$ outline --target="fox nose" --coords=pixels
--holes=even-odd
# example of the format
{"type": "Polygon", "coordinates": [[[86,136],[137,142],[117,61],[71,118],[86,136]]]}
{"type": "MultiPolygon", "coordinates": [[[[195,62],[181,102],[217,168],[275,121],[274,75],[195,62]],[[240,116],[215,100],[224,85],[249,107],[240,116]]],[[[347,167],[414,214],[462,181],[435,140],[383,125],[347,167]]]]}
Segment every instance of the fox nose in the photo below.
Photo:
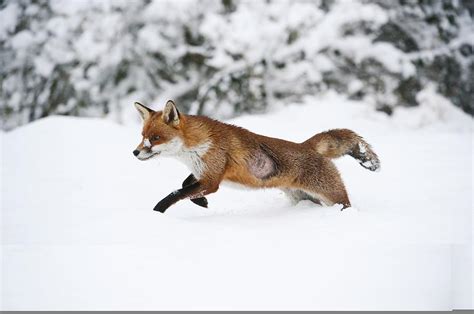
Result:
{"type": "Polygon", "coordinates": [[[134,156],[138,156],[140,152],[139,150],[134,150],[133,153],[134,156]]]}

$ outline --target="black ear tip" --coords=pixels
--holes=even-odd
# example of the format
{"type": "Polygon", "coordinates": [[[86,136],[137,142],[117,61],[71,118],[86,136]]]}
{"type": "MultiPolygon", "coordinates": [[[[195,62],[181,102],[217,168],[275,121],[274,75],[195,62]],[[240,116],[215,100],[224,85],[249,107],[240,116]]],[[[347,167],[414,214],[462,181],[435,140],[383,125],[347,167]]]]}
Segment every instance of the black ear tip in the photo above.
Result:
{"type": "Polygon", "coordinates": [[[179,115],[180,113],[176,105],[173,100],[168,100],[166,104],[167,106],[171,106],[172,110],[173,111],[177,111],[175,112],[179,115]]]}
{"type": "Polygon", "coordinates": [[[144,105],[141,103],[137,101],[135,101],[134,104],[135,107],[138,108],[143,108],[150,109],[148,108],[144,105]]]}

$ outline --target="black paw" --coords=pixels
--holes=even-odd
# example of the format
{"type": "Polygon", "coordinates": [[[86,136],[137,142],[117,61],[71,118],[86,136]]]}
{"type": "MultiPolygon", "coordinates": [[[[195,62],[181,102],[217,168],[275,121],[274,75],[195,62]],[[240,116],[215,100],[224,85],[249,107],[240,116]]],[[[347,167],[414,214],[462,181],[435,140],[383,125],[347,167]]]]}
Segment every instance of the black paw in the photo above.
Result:
{"type": "Polygon", "coordinates": [[[340,211],[344,211],[346,208],[350,208],[352,206],[349,204],[343,204],[343,206],[340,211]]]}
{"type": "Polygon", "coordinates": [[[362,157],[364,158],[359,158],[358,160],[361,166],[371,171],[375,171],[376,172],[380,171],[380,161],[376,158],[368,158],[365,156],[362,157]]]}
{"type": "Polygon", "coordinates": [[[200,197],[202,198],[191,199],[192,202],[199,206],[206,208],[208,207],[208,202],[206,198],[204,197],[200,197]]]}
{"type": "Polygon", "coordinates": [[[154,207],[154,209],[152,210],[157,211],[163,213],[173,204],[166,198],[162,200],[154,207]]]}

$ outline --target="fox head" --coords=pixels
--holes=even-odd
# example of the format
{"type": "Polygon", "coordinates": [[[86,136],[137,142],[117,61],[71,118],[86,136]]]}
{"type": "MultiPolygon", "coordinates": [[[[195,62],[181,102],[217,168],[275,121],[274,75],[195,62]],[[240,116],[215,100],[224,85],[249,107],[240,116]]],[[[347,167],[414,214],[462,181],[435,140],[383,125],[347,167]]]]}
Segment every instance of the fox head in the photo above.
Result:
{"type": "Polygon", "coordinates": [[[133,153],[139,160],[146,160],[159,155],[176,155],[182,150],[183,144],[180,127],[183,122],[183,117],[182,117],[173,101],[169,100],[162,111],[155,111],[137,102],[134,103],[143,121],[142,140],[133,153]]]}

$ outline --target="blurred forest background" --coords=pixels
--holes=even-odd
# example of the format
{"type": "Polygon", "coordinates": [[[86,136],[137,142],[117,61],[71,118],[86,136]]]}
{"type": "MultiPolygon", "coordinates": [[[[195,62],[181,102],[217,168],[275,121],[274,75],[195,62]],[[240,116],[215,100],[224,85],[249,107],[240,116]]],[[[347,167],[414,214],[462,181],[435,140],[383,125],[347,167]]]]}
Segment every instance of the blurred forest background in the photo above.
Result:
{"type": "Polygon", "coordinates": [[[46,116],[55,114],[79,116],[108,117],[121,123],[136,117],[131,104],[136,100],[158,107],[168,98],[175,99],[183,111],[227,119],[245,112],[265,112],[274,106],[300,102],[306,96],[333,90],[350,98],[363,100],[366,105],[390,115],[399,107],[418,106],[417,94],[428,85],[470,115],[474,115],[474,0],[468,0],[338,0],[293,1],[289,0],[243,1],[235,0],[149,0],[137,1],[114,0],[0,0],[0,99],[1,129],[8,130],[46,116]]]}

